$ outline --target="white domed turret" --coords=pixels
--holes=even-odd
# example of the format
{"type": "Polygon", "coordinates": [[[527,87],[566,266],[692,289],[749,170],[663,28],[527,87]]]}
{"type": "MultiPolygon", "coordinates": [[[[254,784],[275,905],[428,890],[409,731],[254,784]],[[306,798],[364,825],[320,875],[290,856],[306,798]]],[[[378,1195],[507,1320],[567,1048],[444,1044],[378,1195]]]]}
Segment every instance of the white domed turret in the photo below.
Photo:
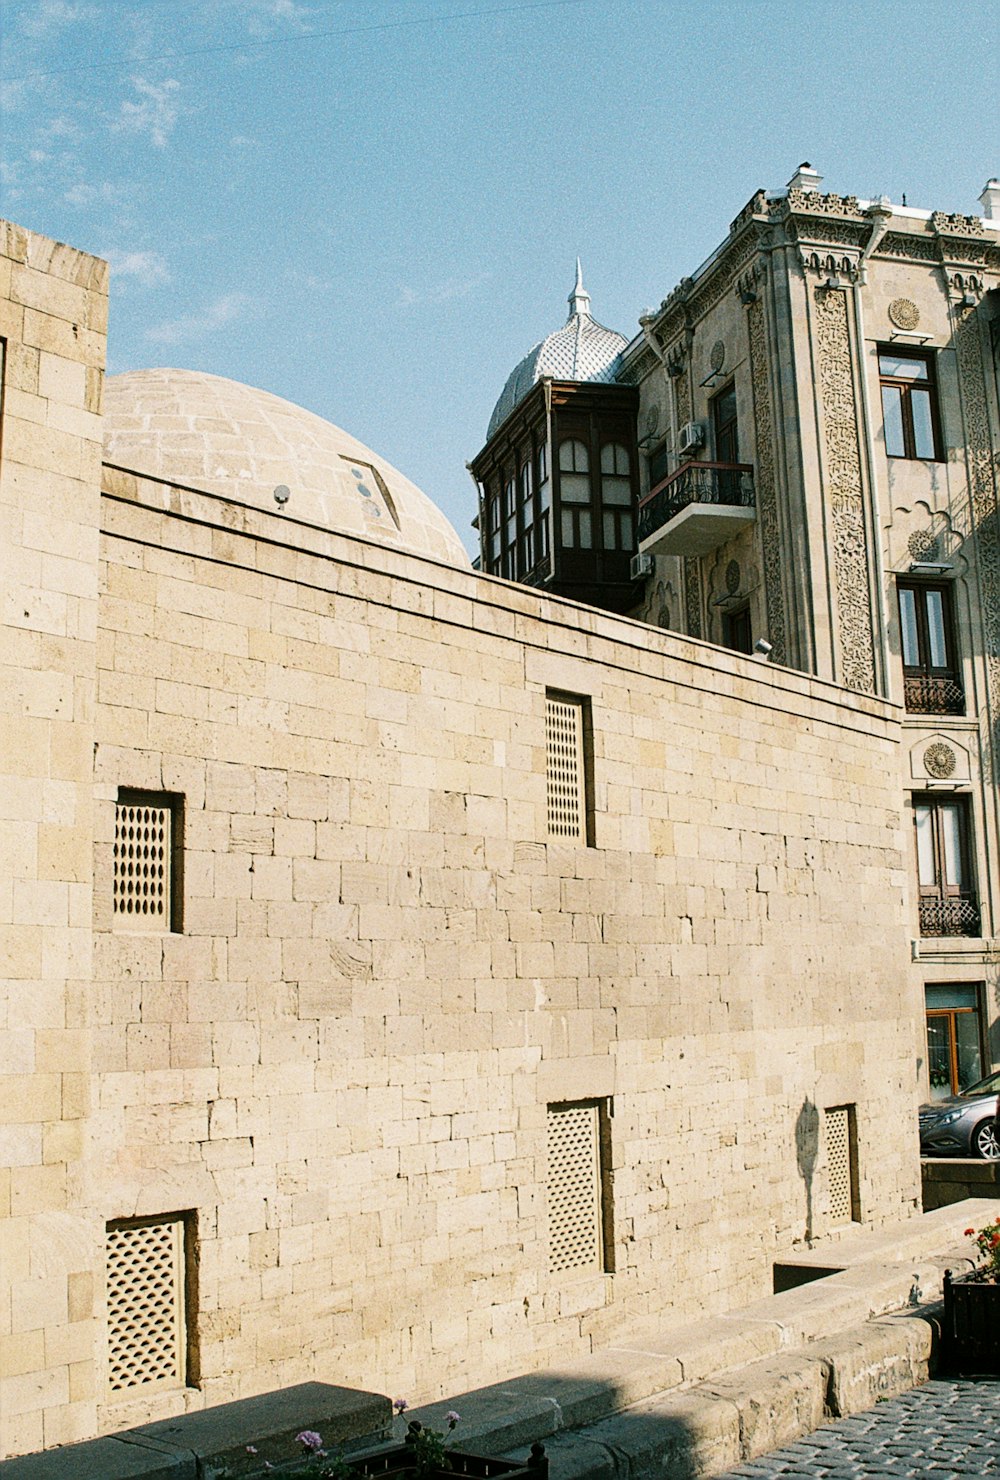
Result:
{"type": "Polygon", "coordinates": [[[488,441],[507,417],[540,379],[548,377],[558,380],[604,382],[613,381],[621,354],[629,341],[624,336],[599,324],[590,314],[590,297],[583,286],[581,264],[577,258],[576,281],[569,298],[570,313],[565,325],[542,340],[523,358],[511,373],[491,415],[487,435],[488,441]]]}
{"type": "Polygon", "coordinates": [[[174,369],[151,369],[108,377],[104,397],[105,462],[139,474],[232,499],[308,524],[402,548],[446,563],[468,567],[469,560],[457,533],[428,497],[389,463],[332,423],[273,394],[210,374],[174,369]]]}

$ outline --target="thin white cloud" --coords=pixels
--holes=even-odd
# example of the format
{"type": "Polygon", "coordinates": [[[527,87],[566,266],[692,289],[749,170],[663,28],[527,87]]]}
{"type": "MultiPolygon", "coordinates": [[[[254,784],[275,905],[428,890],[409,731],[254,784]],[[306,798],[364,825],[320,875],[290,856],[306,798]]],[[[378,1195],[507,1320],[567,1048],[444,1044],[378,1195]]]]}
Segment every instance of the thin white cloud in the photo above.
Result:
{"type": "Polygon", "coordinates": [[[64,192],[63,199],[69,204],[79,208],[86,208],[98,203],[111,203],[115,198],[116,192],[114,186],[109,182],[102,182],[94,184],[88,182],[78,181],[64,192]]]}
{"type": "Polygon", "coordinates": [[[453,278],[435,287],[417,289],[405,284],[401,285],[396,306],[402,308],[431,306],[449,301],[468,297],[488,279],[489,274],[480,274],[472,278],[466,279],[453,278]]]}
{"type": "Polygon", "coordinates": [[[208,305],[201,313],[186,315],[150,328],[144,337],[153,344],[175,345],[203,338],[228,324],[245,316],[250,309],[252,301],[247,295],[237,292],[221,296],[208,305]]]}
{"type": "Polygon", "coordinates": [[[138,95],[138,101],[127,100],[122,103],[115,126],[116,130],[147,137],[156,148],[165,149],[178,118],[180,109],[178,95],[181,83],[171,77],[158,84],[136,75],[131,82],[138,95]]]}
{"type": "Polygon", "coordinates": [[[133,279],[140,287],[149,288],[169,283],[170,275],[165,262],[155,251],[120,251],[112,249],[103,254],[109,263],[112,274],[116,279],[133,279]]]}
{"type": "Polygon", "coordinates": [[[94,19],[99,12],[91,5],[67,3],[67,0],[42,0],[34,5],[20,19],[20,30],[23,35],[33,40],[44,40],[68,26],[81,21],[94,19]]]}

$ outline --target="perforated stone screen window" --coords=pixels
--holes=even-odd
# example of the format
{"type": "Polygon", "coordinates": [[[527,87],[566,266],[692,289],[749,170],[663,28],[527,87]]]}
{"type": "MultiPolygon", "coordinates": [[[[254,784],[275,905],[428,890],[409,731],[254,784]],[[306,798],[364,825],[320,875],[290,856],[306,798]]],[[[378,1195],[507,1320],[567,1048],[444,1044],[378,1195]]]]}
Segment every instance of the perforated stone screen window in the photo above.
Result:
{"type": "Polygon", "coordinates": [[[185,1221],[182,1215],[155,1219],[131,1220],[107,1224],[107,1255],[108,1387],[114,1393],[151,1385],[182,1385],[185,1380],[185,1221]]]}
{"type": "Polygon", "coordinates": [[[825,1128],[829,1214],[832,1223],[842,1223],[860,1219],[859,1203],[855,1106],[832,1107],[825,1111],[825,1128]]]}
{"type": "Polygon", "coordinates": [[[157,932],[178,929],[178,884],[181,810],[179,798],[166,794],[137,792],[122,790],[116,806],[114,849],[114,917],[116,926],[129,930],[157,932]]]}
{"type": "Polygon", "coordinates": [[[584,700],[546,693],[546,789],[548,836],[587,844],[586,785],[586,768],[584,744],[584,700]]]}
{"type": "Polygon", "coordinates": [[[549,1105],[547,1113],[547,1190],[550,1269],[554,1272],[599,1272],[607,1268],[605,1235],[606,1189],[601,1146],[601,1102],[549,1105]]]}

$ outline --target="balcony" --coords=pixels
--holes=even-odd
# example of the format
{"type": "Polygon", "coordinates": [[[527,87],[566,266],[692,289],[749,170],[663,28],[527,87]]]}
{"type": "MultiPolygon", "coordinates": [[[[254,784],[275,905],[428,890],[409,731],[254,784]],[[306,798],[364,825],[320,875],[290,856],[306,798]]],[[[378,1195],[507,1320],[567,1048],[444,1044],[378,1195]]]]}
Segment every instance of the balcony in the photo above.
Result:
{"type": "Polygon", "coordinates": [[[920,938],[951,937],[978,937],[980,933],[980,914],[977,901],[970,895],[952,897],[924,898],[919,901],[920,938]]]}
{"type": "Polygon", "coordinates": [[[965,715],[964,691],[960,683],[950,676],[904,675],[904,696],[905,708],[908,713],[927,715],[965,715]]]}
{"type": "Polygon", "coordinates": [[[683,465],[657,486],[640,502],[638,528],[639,552],[665,555],[696,556],[705,554],[725,543],[755,520],[755,494],[752,465],[703,462],[690,462],[683,465]]]}

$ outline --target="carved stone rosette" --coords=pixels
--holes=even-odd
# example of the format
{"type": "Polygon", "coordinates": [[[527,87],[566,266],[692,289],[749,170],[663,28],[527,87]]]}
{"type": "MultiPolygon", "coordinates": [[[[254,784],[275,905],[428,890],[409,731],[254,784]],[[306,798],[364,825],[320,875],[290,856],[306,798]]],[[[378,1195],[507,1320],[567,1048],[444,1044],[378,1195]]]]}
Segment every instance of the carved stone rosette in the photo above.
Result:
{"type": "Polygon", "coordinates": [[[782,591],[782,555],[777,507],[774,448],[766,343],[766,331],[763,305],[759,299],[748,308],[748,323],[757,456],[755,475],[757,509],[764,576],[768,639],[772,645],[772,661],[781,664],[786,662],[785,618],[782,591]]]}
{"type": "Polygon", "coordinates": [[[989,738],[994,779],[1000,781],[1000,513],[997,484],[1000,466],[994,470],[990,439],[987,402],[978,317],[974,311],[967,310],[960,321],[956,336],[957,359],[964,417],[970,499],[978,567],[988,681],[989,738]]]}
{"type": "Polygon", "coordinates": [[[846,293],[818,287],[814,291],[815,319],[824,428],[824,450],[833,542],[841,681],[848,687],[864,693],[875,693],[875,663],[861,463],[857,432],[861,422],[856,401],[852,369],[846,293]]]}

